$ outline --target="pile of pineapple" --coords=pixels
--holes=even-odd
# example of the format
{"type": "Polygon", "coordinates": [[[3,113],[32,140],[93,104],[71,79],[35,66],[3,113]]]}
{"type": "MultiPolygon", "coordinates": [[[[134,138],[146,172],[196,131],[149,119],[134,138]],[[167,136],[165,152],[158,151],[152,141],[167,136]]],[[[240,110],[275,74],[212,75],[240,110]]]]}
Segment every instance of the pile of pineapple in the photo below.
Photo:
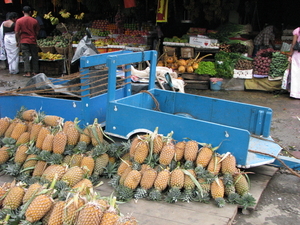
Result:
{"type": "Polygon", "coordinates": [[[207,203],[213,198],[218,207],[223,207],[226,202],[234,204],[238,204],[246,208],[255,205],[256,200],[249,192],[249,179],[246,173],[239,170],[236,166],[236,158],[229,152],[223,155],[217,153],[218,146],[213,148],[210,144],[201,143],[191,140],[176,141],[172,138],[173,132],[165,136],[158,134],[158,127],[153,133],[144,135],[137,136],[133,139],[128,156],[123,158],[116,175],[110,180],[110,184],[116,189],[118,199],[126,201],[132,198],[138,199],[143,198],[157,201],[164,200],[171,203],[182,201],[186,202],[195,201],[207,203]]]}
{"type": "Polygon", "coordinates": [[[116,197],[102,197],[92,189],[99,184],[101,176],[112,177],[117,166],[114,161],[129,149],[127,143],[122,144],[108,143],[102,130],[96,119],[94,123],[82,129],[78,126],[79,121],[66,121],[57,115],[46,115],[31,109],[22,108],[13,119],[6,117],[0,118],[0,173],[15,176],[15,182],[7,183],[0,187],[0,220],[9,224],[14,222],[24,224],[50,224],[138,224],[134,217],[121,215],[116,204],[116,197]]]}

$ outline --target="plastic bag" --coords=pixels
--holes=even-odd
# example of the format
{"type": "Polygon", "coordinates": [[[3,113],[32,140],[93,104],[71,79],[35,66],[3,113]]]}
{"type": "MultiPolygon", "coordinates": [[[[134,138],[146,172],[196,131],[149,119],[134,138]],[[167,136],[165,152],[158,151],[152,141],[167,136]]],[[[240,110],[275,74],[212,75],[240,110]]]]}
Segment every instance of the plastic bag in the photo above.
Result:
{"type": "Polygon", "coordinates": [[[286,90],[288,90],[288,86],[290,73],[290,68],[289,68],[285,70],[282,80],[281,89],[286,90]]]}

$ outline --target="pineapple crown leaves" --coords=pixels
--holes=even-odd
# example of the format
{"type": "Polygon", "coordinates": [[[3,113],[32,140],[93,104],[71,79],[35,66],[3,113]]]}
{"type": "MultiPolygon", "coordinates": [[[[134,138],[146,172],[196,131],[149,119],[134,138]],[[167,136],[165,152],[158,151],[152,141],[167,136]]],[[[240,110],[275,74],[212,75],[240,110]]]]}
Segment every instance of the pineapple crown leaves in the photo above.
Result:
{"type": "Polygon", "coordinates": [[[96,139],[98,143],[101,143],[101,141],[100,141],[98,136],[97,133],[96,129],[99,129],[102,133],[104,137],[105,137],[112,142],[114,142],[114,140],[107,136],[103,130],[101,126],[98,122],[98,119],[96,118],[95,117],[93,125],[89,127],[91,132],[92,132],[93,135],[96,139]]]}
{"type": "Polygon", "coordinates": [[[16,144],[16,140],[12,138],[6,137],[5,136],[2,140],[3,144],[8,147],[12,147],[16,144]]]}
{"type": "Polygon", "coordinates": [[[118,168],[118,164],[116,163],[112,163],[110,161],[104,169],[104,171],[103,176],[109,179],[111,179],[112,178],[114,174],[116,174],[118,168]]]}
{"type": "Polygon", "coordinates": [[[39,160],[48,161],[49,161],[49,160],[51,157],[52,153],[50,151],[42,150],[38,155],[39,160]]]}
{"type": "Polygon", "coordinates": [[[83,153],[87,151],[87,143],[82,141],[83,142],[78,142],[76,146],[71,150],[73,153],[78,154],[83,153]]]}
{"type": "Polygon", "coordinates": [[[24,106],[20,106],[22,107],[17,111],[15,118],[22,119],[23,117],[22,116],[23,112],[24,112],[28,109],[24,106]]]}
{"type": "Polygon", "coordinates": [[[59,154],[52,153],[50,159],[49,157],[49,161],[46,161],[52,164],[62,164],[63,160],[63,155],[59,154]]]}
{"type": "Polygon", "coordinates": [[[22,167],[22,165],[14,163],[9,163],[11,164],[7,164],[3,170],[4,173],[8,175],[14,176],[15,177],[19,175],[21,167],[22,167]]]}
{"type": "Polygon", "coordinates": [[[255,206],[256,202],[256,200],[251,194],[247,193],[246,193],[237,200],[237,203],[243,207],[243,210],[245,210],[249,207],[251,207],[255,206]]]}
{"type": "Polygon", "coordinates": [[[97,157],[105,153],[107,153],[110,147],[111,146],[107,143],[100,143],[92,149],[92,155],[93,157],[97,157]]]}
{"type": "Polygon", "coordinates": [[[198,181],[188,170],[182,169],[183,173],[189,176],[196,186],[200,192],[201,197],[203,197],[203,190],[199,182],[198,181]]]}

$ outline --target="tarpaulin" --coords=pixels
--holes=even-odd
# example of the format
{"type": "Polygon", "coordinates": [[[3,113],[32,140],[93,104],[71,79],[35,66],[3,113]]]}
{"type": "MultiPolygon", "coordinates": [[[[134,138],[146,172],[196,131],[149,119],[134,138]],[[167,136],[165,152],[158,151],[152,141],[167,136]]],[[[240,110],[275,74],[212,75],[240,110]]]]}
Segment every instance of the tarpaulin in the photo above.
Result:
{"type": "Polygon", "coordinates": [[[124,7],[127,8],[136,7],[136,5],[135,0],[124,0],[124,7]]]}
{"type": "Polygon", "coordinates": [[[12,0],[4,0],[5,4],[13,3],[12,0]]]}
{"type": "Polygon", "coordinates": [[[167,22],[168,14],[168,0],[158,0],[157,12],[156,17],[156,22],[167,22]]]}

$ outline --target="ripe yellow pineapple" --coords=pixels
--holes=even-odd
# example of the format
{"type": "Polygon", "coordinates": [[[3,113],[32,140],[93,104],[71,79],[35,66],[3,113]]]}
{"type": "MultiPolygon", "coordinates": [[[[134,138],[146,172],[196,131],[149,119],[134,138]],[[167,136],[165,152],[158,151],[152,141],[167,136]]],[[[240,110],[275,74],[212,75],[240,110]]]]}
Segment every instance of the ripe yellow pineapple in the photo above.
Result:
{"type": "Polygon", "coordinates": [[[53,143],[54,135],[51,133],[47,134],[46,135],[46,136],[43,141],[41,150],[43,150],[51,152],[53,151],[53,143]]]}
{"type": "Polygon", "coordinates": [[[18,120],[15,120],[11,121],[11,122],[6,130],[4,134],[4,137],[10,138],[11,136],[11,134],[14,128],[18,122],[18,120]]]}
{"type": "Polygon", "coordinates": [[[25,171],[29,172],[33,171],[35,166],[36,166],[38,160],[37,159],[37,155],[35,154],[29,154],[26,159],[22,167],[23,167],[23,171],[25,171]]]}
{"type": "Polygon", "coordinates": [[[38,192],[42,190],[42,185],[38,183],[34,183],[30,185],[26,191],[23,197],[22,202],[24,204],[34,195],[38,193],[38,192]]]}
{"type": "Polygon", "coordinates": [[[156,127],[156,129],[154,131],[151,135],[151,139],[153,142],[153,154],[158,154],[160,153],[162,149],[164,144],[163,137],[162,135],[158,134],[158,127],[156,127]]]}
{"type": "Polygon", "coordinates": [[[85,127],[83,131],[83,133],[80,133],[79,142],[85,142],[88,146],[91,142],[91,140],[90,131],[88,127],[85,127]]]}
{"type": "Polygon", "coordinates": [[[228,173],[233,175],[236,171],[236,159],[230,152],[229,154],[225,154],[223,158],[222,157],[221,167],[221,171],[223,174],[228,173]]]}
{"type": "Polygon", "coordinates": [[[65,174],[62,176],[61,180],[65,182],[70,186],[72,187],[84,178],[84,170],[77,166],[69,168],[68,168],[65,174]]]}
{"type": "Polygon", "coordinates": [[[62,131],[60,131],[54,135],[53,142],[53,153],[58,154],[63,154],[66,146],[67,144],[67,135],[62,131]]]}
{"type": "Polygon", "coordinates": [[[54,164],[55,165],[51,165],[46,168],[42,175],[43,178],[51,182],[55,177],[57,173],[57,180],[60,180],[62,176],[63,176],[66,171],[66,167],[62,165],[58,165],[54,164]]]}
{"type": "Polygon", "coordinates": [[[210,193],[211,185],[205,178],[198,178],[198,181],[203,191],[203,193],[207,194],[210,193]]]}
{"type": "Polygon", "coordinates": [[[15,210],[19,207],[21,206],[23,197],[25,193],[25,191],[23,187],[19,186],[13,186],[9,191],[5,198],[4,199],[3,203],[3,207],[8,209],[15,210]]]}
{"type": "Polygon", "coordinates": [[[105,168],[109,162],[109,155],[106,153],[103,154],[95,158],[95,164],[94,169],[93,176],[97,177],[103,174],[105,168]]]}
{"type": "Polygon", "coordinates": [[[71,167],[75,166],[79,166],[80,167],[82,159],[83,159],[83,155],[81,154],[75,154],[73,155],[72,155],[70,160],[69,162],[69,166],[71,167]]]}
{"type": "Polygon", "coordinates": [[[62,127],[63,132],[65,132],[66,133],[70,125],[73,125],[75,123],[72,121],[65,121],[63,124],[63,129],[62,127]]]}
{"type": "Polygon", "coordinates": [[[184,154],[184,153],[186,142],[182,141],[181,142],[177,142],[175,145],[175,151],[174,160],[178,162],[179,161],[183,158],[184,154]]]}
{"type": "Polygon", "coordinates": [[[170,185],[171,189],[169,189],[169,190],[166,197],[166,201],[172,203],[177,202],[177,201],[181,196],[181,189],[183,188],[184,184],[184,173],[182,169],[180,168],[176,168],[171,172],[170,181],[170,185]]]}
{"type": "Polygon", "coordinates": [[[241,172],[237,172],[237,173],[233,175],[234,185],[237,193],[242,196],[248,193],[250,188],[250,186],[246,177],[246,175],[241,172]]]}
{"type": "Polygon", "coordinates": [[[184,154],[184,158],[187,162],[188,161],[194,162],[196,159],[198,152],[198,144],[197,142],[193,140],[188,140],[190,141],[186,142],[185,147],[184,154]]]}
{"type": "Polygon", "coordinates": [[[43,120],[46,125],[48,126],[52,126],[52,127],[60,125],[62,125],[63,121],[63,118],[55,115],[47,115],[43,118],[45,119],[43,120]]]}
{"type": "Polygon", "coordinates": [[[113,198],[110,198],[109,208],[105,211],[101,220],[100,225],[113,225],[118,221],[119,217],[118,212],[116,208],[116,197],[111,197],[113,198]]]}
{"type": "Polygon", "coordinates": [[[91,176],[94,170],[95,165],[95,161],[94,161],[93,157],[89,156],[84,156],[81,161],[80,167],[82,168],[84,172],[88,174],[90,176],[91,176]]]}
{"type": "Polygon", "coordinates": [[[196,159],[196,163],[197,167],[201,167],[203,168],[207,167],[208,164],[211,159],[213,152],[213,150],[210,145],[206,145],[202,147],[201,148],[198,154],[196,159]]]}
{"type": "Polygon", "coordinates": [[[87,202],[80,211],[77,219],[76,224],[85,225],[99,225],[102,217],[103,215],[103,210],[102,206],[95,201],[89,201],[91,202],[87,202]]]}
{"type": "Polygon", "coordinates": [[[222,179],[216,178],[211,184],[211,195],[214,200],[215,200],[218,207],[224,207],[225,203],[224,197],[225,189],[222,179]]]}
{"type": "Polygon", "coordinates": [[[50,215],[48,223],[49,225],[53,224],[54,225],[62,225],[63,223],[63,213],[65,206],[65,201],[59,201],[55,202],[53,207],[54,207],[50,215]]]}
{"type": "Polygon", "coordinates": [[[11,135],[10,137],[16,140],[18,140],[19,137],[25,132],[26,132],[28,127],[27,126],[24,122],[18,121],[20,122],[17,122],[13,130],[12,131],[11,135]]]}
{"type": "MultiPolygon", "coordinates": [[[[42,147],[45,137],[46,139],[47,134],[50,134],[51,132],[49,128],[47,127],[41,127],[38,133],[36,141],[36,147],[40,149],[42,149],[42,147]]],[[[31,140],[33,140],[32,137],[31,140]]]]}
{"type": "Polygon", "coordinates": [[[3,164],[9,160],[10,156],[8,149],[9,151],[9,147],[5,146],[4,146],[0,148],[0,165],[3,164]]]}
{"type": "Polygon", "coordinates": [[[141,141],[136,145],[134,156],[134,161],[140,164],[142,164],[145,160],[147,157],[149,153],[149,144],[147,139],[145,139],[141,141]]]}
{"type": "Polygon", "coordinates": [[[136,136],[132,139],[129,151],[130,157],[133,158],[135,154],[136,147],[137,145],[141,140],[140,136],[136,136]]]}
{"type": "Polygon", "coordinates": [[[67,136],[67,144],[70,145],[75,146],[78,142],[80,137],[80,133],[77,127],[78,125],[78,121],[79,120],[75,119],[74,123],[69,123],[71,124],[67,125],[68,127],[65,132],[67,136]]]}
{"type": "Polygon", "coordinates": [[[24,144],[29,142],[30,140],[30,134],[29,132],[26,132],[22,133],[19,137],[16,142],[16,145],[24,144]]]}
{"type": "Polygon", "coordinates": [[[3,136],[10,125],[11,121],[11,119],[7,117],[2,117],[4,118],[0,118],[0,137],[3,136]]]}
{"type": "Polygon", "coordinates": [[[30,140],[33,141],[37,141],[38,136],[41,129],[42,129],[43,125],[42,123],[33,123],[31,128],[30,131],[30,140]]]}
{"type": "Polygon", "coordinates": [[[169,142],[165,144],[162,149],[159,157],[159,163],[165,166],[169,165],[174,157],[175,153],[175,145],[171,142],[169,142]]]}
{"type": "Polygon", "coordinates": [[[124,181],[124,186],[129,188],[133,190],[136,189],[139,184],[141,179],[141,175],[140,171],[135,170],[131,170],[126,177],[124,181]]]}
{"type": "Polygon", "coordinates": [[[85,178],[83,179],[77,183],[72,187],[73,189],[79,191],[80,194],[82,195],[86,195],[88,191],[89,188],[90,190],[93,186],[92,182],[89,179],[85,178]]]}
{"type": "Polygon", "coordinates": [[[41,177],[43,173],[47,167],[48,165],[46,161],[40,160],[36,162],[36,164],[32,174],[33,177],[41,177]]]}
{"type": "Polygon", "coordinates": [[[208,171],[214,175],[218,175],[220,171],[221,167],[221,157],[217,154],[213,154],[213,155],[207,167],[207,171],[208,171]]]}
{"type": "Polygon", "coordinates": [[[122,161],[119,166],[117,172],[117,173],[120,177],[128,167],[131,167],[132,163],[128,160],[122,160],[122,161]]]}
{"type": "Polygon", "coordinates": [[[119,184],[123,185],[125,180],[127,176],[132,170],[132,168],[131,167],[127,167],[122,174],[119,181],[119,184]]]}
{"type": "Polygon", "coordinates": [[[22,112],[22,119],[26,121],[33,121],[38,116],[38,112],[37,114],[36,110],[32,109],[28,109],[30,110],[26,110],[22,112]]]}
{"type": "Polygon", "coordinates": [[[0,187],[0,205],[1,209],[3,205],[3,201],[5,196],[10,189],[11,185],[10,183],[5,183],[1,186],[0,187]]]}
{"type": "Polygon", "coordinates": [[[158,200],[158,201],[162,199],[162,191],[164,191],[167,187],[169,183],[170,177],[170,171],[167,169],[161,170],[163,171],[158,172],[157,176],[154,182],[154,188],[149,194],[149,199],[154,200],[158,200]]]}
{"type": "Polygon", "coordinates": [[[45,194],[42,194],[35,197],[28,207],[25,213],[26,220],[32,223],[36,222],[42,219],[51,208],[52,204],[53,204],[53,200],[50,196],[45,194]]]}
{"type": "Polygon", "coordinates": [[[98,124],[98,120],[99,119],[95,118],[94,123],[90,126],[88,126],[90,133],[91,137],[91,141],[93,146],[97,146],[99,144],[104,142],[103,132],[102,128],[100,124],[98,124]]]}
{"type": "Polygon", "coordinates": [[[72,197],[67,199],[66,202],[66,206],[64,210],[63,211],[62,221],[64,225],[71,225],[75,224],[75,222],[79,213],[79,209],[84,205],[84,203],[83,199],[79,198],[78,195],[76,195],[72,197]]]}
{"type": "Polygon", "coordinates": [[[24,144],[23,144],[19,146],[18,147],[15,154],[14,161],[15,163],[19,164],[23,164],[25,161],[27,157],[27,155],[26,151],[28,150],[28,146],[24,144]]]}
{"type": "Polygon", "coordinates": [[[156,170],[152,168],[149,168],[147,169],[143,172],[142,177],[140,182],[140,186],[145,190],[148,190],[153,187],[154,183],[155,180],[157,176],[157,172],[156,170]]]}

